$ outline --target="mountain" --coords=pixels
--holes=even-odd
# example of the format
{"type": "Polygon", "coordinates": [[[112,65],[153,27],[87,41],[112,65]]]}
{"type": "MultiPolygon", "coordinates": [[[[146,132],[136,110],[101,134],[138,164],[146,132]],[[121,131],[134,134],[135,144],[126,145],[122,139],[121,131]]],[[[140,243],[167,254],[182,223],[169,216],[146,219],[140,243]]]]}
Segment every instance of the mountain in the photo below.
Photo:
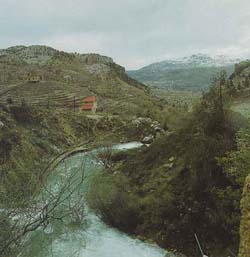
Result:
{"type": "Polygon", "coordinates": [[[176,90],[183,90],[202,91],[207,90],[210,84],[211,84],[211,80],[217,73],[223,69],[227,71],[228,75],[232,73],[234,68],[234,64],[240,60],[236,59],[232,59],[225,56],[217,56],[213,58],[207,55],[203,54],[198,54],[190,56],[173,60],[168,60],[152,64],[137,70],[128,71],[129,76],[149,86],[154,87],[176,90]]]}
{"type": "Polygon", "coordinates": [[[52,105],[64,104],[68,101],[75,99],[78,101],[84,97],[91,95],[97,96],[98,100],[99,111],[115,114],[143,115],[147,106],[149,110],[154,110],[157,104],[148,91],[147,87],[141,83],[129,77],[126,73],[123,67],[113,62],[112,58],[93,53],[89,54],[68,53],[45,46],[33,45],[35,46],[16,46],[0,50],[0,101],[5,102],[10,98],[15,102],[19,102],[23,99],[29,103],[35,105],[40,105],[48,102],[52,105]],[[33,83],[27,82],[27,77],[29,73],[33,76],[43,78],[37,83],[33,83]]]}

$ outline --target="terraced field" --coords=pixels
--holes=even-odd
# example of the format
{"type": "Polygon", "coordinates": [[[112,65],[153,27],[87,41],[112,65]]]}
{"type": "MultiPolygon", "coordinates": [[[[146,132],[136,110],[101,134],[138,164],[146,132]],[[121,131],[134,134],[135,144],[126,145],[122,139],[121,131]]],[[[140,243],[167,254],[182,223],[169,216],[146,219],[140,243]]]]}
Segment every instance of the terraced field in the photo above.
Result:
{"type": "Polygon", "coordinates": [[[97,83],[91,80],[87,87],[86,84],[74,83],[70,83],[59,81],[46,81],[35,83],[26,82],[7,86],[0,86],[0,103],[6,103],[10,98],[14,104],[20,104],[24,99],[29,105],[49,108],[51,107],[56,108],[79,108],[82,104],[82,99],[87,96],[94,95],[98,96],[98,106],[106,112],[115,112],[119,109],[130,113],[131,110],[139,110],[137,104],[144,105],[150,104],[151,100],[149,96],[145,98],[145,94],[144,91],[128,85],[119,79],[114,79],[109,81],[109,83],[100,81],[97,83]]]}
{"type": "Polygon", "coordinates": [[[54,107],[59,108],[63,107],[72,108],[80,106],[84,97],[95,95],[98,100],[98,108],[100,112],[105,112],[111,114],[138,116],[150,115],[155,117],[160,115],[162,108],[162,101],[151,94],[146,86],[128,77],[124,68],[114,62],[111,58],[95,54],[76,54],[63,52],[43,46],[32,46],[30,47],[20,46],[4,50],[0,56],[0,102],[5,103],[11,99],[14,104],[18,104],[24,100],[29,104],[35,106],[54,107]],[[43,81],[36,83],[26,82],[28,74],[35,76],[41,76],[43,81]]]}
{"type": "Polygon", "coordinates": [[[18,103],[24,100],[31,105],[39,106],[39,105],[43,106],[45,105],[61,107],[74,107],[74,101],[76,108],[81,103],[81,99],[93,93],[85,87],[80,87],[76,85],[73,87],[65,83],[57,82],[40,82],[38,83],[24,83],[16,85],[4,86],[0,87],[0,102],[6,102],[10,97],[14,103],[18,103]]]}
{"type": "Polygon", "coordinates": [[[10,85],[0,85],[0,97],[7,94],[8,92],[17,86],[19,86],[17,84],[14,84],[10,85]]]}

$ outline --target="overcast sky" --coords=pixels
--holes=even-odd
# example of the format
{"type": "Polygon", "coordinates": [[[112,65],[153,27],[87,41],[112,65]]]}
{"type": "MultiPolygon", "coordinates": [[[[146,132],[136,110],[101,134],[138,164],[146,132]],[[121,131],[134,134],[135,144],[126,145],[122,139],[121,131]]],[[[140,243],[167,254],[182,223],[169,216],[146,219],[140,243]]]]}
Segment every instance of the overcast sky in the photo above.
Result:
{"type": "Polygon", "coordinates": [[[84,53],[95,52],[113,57],[115,61],[129,69],[138,68],[156,61],[199,53],[208,53],[212,55],[221,54],[246,58],[250,56],[250,0],[0,0],[0,49],[15,45],[45,44],[61,50],[84,53]]]}

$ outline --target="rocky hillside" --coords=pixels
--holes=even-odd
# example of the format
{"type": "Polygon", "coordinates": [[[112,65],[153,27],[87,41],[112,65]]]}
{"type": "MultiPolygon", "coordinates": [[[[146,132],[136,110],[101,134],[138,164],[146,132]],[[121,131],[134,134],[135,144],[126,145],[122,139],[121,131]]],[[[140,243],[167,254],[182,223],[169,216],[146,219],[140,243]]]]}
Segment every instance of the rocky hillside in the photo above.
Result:
{"type": "Polygon", "coordinates": [[[130,78],[126,73],[124,68],[113,62],[111,58],[95,54],[83,54],[62,52],[46,46],[15,46],[0,51],[0,100],[4,102],[9,99],[14,102],[19,102],[24,98],[29,104],[39,105],[48,102],[52,105],[62,104],[75,98],[80,99],[86,96],[95,95],[98,99],[99,111],[115,114],[122,114],[143,115],[146,109],[153,110],[157,109],[155,99],[153,99],[144,85],[130,78]],[[27,78],[28,74],[41,77],[41,81],[36,83],[27,82],[27,78]]]}
{"type": "Polygon", "coordinates": [[[174,60],[168,60],[156,63],[150,65],[134,71],[127,71],[130,76],[147,85],[154,87],[176,90],[185,90],[200,91],[207,90],[211,82],[211,78],[213,78],[220,70],[225,69],[230,75],[233,71],[234,64],[240,60],[231,59],[224,56],[218,56],[213,58],[209,56],[202,54],[194,55],[174,60]]]}
{"type": "MultiPolygon", "coordinates": [[[[236,90],[236,95],[235,100],[233,106],[233,110],[239,113],[243,116],[248,120],[250,120],[250,82],[249,84],[250,76],[250,61],[248,60],[235,65],[235,70],[231,77],[231,79],[236,90]]],[[[249,175],[245,182],[241,204],[241,211],[242,213],[240,231],[240,244],[239,257],[248,257],[250,252],[250,202],[249,192],[250,184],[250,179],[249,175]]],[[[241,160],[240,168],[240,172],[243,173],[244,169],[247,169],[247,172],[249,172],[249,168],[245,164],[249,162],[249,153],[244,155],[244,164],[241,160]]],[[[249,140],[248,142],[243,145],[247,146],[249,144],[249,140]]],[[[245,154],[244,153],[241,149],[241,154],[245,154]]]]}
{"type": "Polygon", "coordinates": [[[235,65],[235,69],[233,73],[230,77],[230,79],[233,83],[234,86],[237,91],[236,97],[237,96],[248,98],[250,95],[250,90],[249,92],[250,84],[250,61],[248,60],[246,60],[235,65]]]}
{"type": "MultiPolygon", "coordinates": [[[[162,104],[149,93],[146,86],[128,77],[124,68],[114,63],[111,58],[94,54],[83,54],[61,52],[45,46],[17,46],[0,51],[0,210],[10,210],[10,214],[6,214],[0,211],[0,256],[17,256],[22,247],[21,241],[28,230],[26,226],[22,232],[17,231],[8,225],[14,208],[25,208],[31,206],[33,197],[40,192],[49,173],[48,166],[54,158],[68,151],[80,146],[91,148],[95,146],[145,139],[149,135],[157,136],[161,130],[157,123],[148,117],[157,116],[160,112],[162,104]],[[78,103],[82,102],[82,98],[91,95],[97,96],[98,108],[96,115],[88,115],[84,112],[78,111],[71,104],[73,98],[78,103]],[[147,116],[146,122],[140,122],[145,120],[142,116],[147,116]]],[[[147,140],[153,140],[152,136],[147,140]]]]}
{"type": "MultiPolygon", "coordinates": [[[[82,143],[90,140],[94,143],[103,141],[115,142],[142,139],[148,135],[147,127],[144,123],[144,131],[140,131],[132,122],[139,117],[152,117],[160,113],[161,103],[156,99],[152,97],[145,86],[127,76],[124,68],[114,63],[111,58],[95,54],[89,54],[83,55],[75,53],[66,53],[44,46],[17,46],[0,51],[0,178],[0,204],[7,199],[7,203],[11,197],[20,196],[26,182],[32,183],[30,191],[26,190],[28,194],[34,191],[41,182],[44,176],[43,172],[50,160],[63,151],[82,143]],[[91,95],[98,96],[98,111],[96,115],[87,115],[83,112],[78,111],[68,103],[74,99],[80,103],[82,98],[91,95]],[[27,80],[31,76],[39,79],[32,82],[27,80]]],[[[151,129],[151,124],[147,124],[151,129]]]]}

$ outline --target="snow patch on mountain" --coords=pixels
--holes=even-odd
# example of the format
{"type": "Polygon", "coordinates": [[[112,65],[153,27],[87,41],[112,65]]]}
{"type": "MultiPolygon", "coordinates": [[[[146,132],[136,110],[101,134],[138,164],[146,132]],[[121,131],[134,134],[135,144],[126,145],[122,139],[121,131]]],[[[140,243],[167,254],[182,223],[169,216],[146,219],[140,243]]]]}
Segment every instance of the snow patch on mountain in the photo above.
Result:
{"type": "Polygon", "coordinates": [[[196,54],[186,57],[178,58],[171,60],[167,60],[151,64],[151,65],[146,66],[141,69],[142,70],[161,71],[168,70],[185,69],[199,67],[225,67],[237,63],[241,60],[240,59],[232,58],[222,55],[220,55],[212,57],[205,54],[196,54]]]}

